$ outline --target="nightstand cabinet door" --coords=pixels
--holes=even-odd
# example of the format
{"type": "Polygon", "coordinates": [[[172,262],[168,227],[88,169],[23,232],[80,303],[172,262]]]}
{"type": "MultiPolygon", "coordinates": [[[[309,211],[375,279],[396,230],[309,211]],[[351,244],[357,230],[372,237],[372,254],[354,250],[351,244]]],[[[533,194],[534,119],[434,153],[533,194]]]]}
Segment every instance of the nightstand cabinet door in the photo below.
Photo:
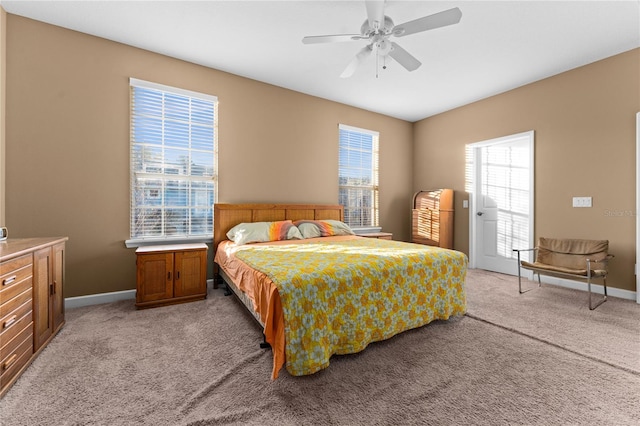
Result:
{"type": "Polygon", "coordinates": [[[206,298],[207,292],[206,276],[207,272],[207,246],[203,243],[164,245],[140,247],[136,250],[137,258],[137,285],[136,304],[137,308],[147,308],[178,303],[183,303],[206,298]]]}
{"type": "Polygon", "coordinates": [[[174,297],[180,297],[206,294],[206,250],[195,251],[175,252],[175,276],[174,297]]]}
{"type": "Polygon", "coordinates": [[[138,255],[137,260],[137,285],[136,302],[141,303],[169,299],[173,298],[174,266],[173,261],[174,257],[173,253],[152,253],[138,255]]]}

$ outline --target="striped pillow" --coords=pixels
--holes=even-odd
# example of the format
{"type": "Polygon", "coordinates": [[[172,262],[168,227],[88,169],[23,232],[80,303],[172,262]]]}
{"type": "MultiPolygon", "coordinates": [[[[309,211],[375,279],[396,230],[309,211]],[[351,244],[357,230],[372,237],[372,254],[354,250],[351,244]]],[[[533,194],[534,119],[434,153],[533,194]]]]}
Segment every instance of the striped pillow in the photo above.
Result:
{"type": "Polygon", "coordinates": [[[298,229],[290,219],[285,221],[267,222],[241,223],[235,226],[227,233],[227,237],[238,245],[259,242],[264,242],[297,239],[304,239],[298,229]]]}
{"type": "Polygon", "coordinates": [[[348,225],[340,221],[334,220],[299,220],[293,224],[297,226],[301,233],[303,238],[309,238],[344,235],[354,235],[354,233],[348,225]]]}

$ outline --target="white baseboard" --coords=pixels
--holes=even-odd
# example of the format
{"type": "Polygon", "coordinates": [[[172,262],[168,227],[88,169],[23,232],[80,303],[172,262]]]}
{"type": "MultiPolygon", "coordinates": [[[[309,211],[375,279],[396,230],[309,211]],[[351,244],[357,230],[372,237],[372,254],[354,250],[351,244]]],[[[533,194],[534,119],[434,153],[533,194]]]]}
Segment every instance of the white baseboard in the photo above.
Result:
{"type": "MultiPolygon", "coordinates": [[[[542,275],[541,280],[543,283],[550,284],[572,289],[581,290],[587,292],[588,288],[587,284],[582,282],[547,276],[542,275]]],[[[632,291],[615,288],[608,285],[607,288],[607,292],[608,296],[632,300],[636,301],[636,292],[632,291]]],[[[604,294],[604,285],[596,284],[591,283],[591,289],[592,293],[599,294],[604,294]]],[[[534,280],[537,281],[537,276],[534,280]]]]}
{"type": "MultiPolygon", "coordinates": [[[[74,308],[93,305],[108,303],[124,300],[133,300],[136,296],[136,290],[125,290],[116,292],[102,293],[82,296],[65,298],[65,308],[74,308]]],[[[213,280],[208,278],[207,283],[208,288],[213,286],[213,280]]]]}
{"type": "Polygon", "coordinates": [[[73,297],[65,298],[65,308],[75,308],[80,307],[114,302],[122,300],[135,299],[136,295],[136,290],[127,290],[123,291],[104,293],[73,297]]]}

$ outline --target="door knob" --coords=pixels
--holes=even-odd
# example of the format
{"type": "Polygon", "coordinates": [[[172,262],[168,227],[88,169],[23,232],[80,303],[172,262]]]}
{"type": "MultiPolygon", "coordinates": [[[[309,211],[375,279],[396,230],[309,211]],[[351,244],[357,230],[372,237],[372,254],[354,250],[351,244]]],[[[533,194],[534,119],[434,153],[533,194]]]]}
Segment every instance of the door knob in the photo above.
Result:
{"type": "Polygon", "coordinates": [[[479,211],[478,213],[477,211],[477,215],[479,216],[482,216],[484,213],[479,211]]]}

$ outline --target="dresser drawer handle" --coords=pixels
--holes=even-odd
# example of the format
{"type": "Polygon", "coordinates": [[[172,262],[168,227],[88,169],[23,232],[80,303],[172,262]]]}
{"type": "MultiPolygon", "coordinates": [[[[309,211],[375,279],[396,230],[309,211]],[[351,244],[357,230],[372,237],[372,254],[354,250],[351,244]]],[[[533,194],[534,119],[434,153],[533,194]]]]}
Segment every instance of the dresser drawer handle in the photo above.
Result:
{"type": "Polygon", "coordinates": [[[3,327],[5,329],[9,328],[12,325],[17,321],[17,315],[14,315],[6,321],[4,322],[3,327]]]}
{"type": "Polygon", "coordinates": [[[15,353],[3,364],[3,370],[8,370],[13,363],[15,362],[18,357],[18,355],[19,354],[15,353]]]}
{"type": "Polygon", "coordinates": [[[10,277],[9,277],[3,280],[3,285],[9,285],[13,283],[16,280],[17,276],[15,275],[10,277]]]}

